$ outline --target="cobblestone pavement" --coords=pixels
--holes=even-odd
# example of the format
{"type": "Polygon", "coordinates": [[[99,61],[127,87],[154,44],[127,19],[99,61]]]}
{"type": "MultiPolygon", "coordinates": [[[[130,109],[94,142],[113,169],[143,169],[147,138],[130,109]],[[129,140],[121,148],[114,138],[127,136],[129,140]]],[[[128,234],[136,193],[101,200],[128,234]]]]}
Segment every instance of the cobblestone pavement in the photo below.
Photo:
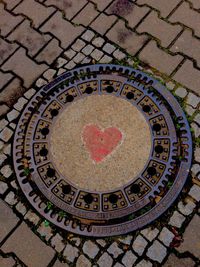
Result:
{"type": "Polygon", "coordinates": [[[56,267],[67,266],[129,267],[134,266],[141,267],[162,266],[167,267],[200,266],[200,204],[200,97],[200,0],[138,0],[134,1],[120,0],[0,0],[0,7],[0,186],[0,195],[2,199],[0,203],[0,266],[56,267]],[[188,116],[193,136],[194,150],[193,164],[188,181],[179,197],[171,208],[159,219],[144,229],[124,236],[100,239],[90,239],[63,232],[52,225],[33,210],[27,202],[19,188],[14,174],[11,153],[11,147],[14,131],[20,112],[35,92],[42,86],[60,74],[80,64],[99,63],[115,63],[128,65],[141,69],[157,78],[177,97],[188,116]]]}

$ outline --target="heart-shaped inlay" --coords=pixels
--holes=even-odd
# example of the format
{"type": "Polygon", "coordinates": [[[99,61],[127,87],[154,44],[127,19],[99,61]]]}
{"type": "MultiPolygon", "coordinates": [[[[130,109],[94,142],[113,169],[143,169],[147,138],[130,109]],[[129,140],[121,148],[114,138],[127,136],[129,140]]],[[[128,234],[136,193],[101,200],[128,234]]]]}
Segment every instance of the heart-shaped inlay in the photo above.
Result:
{"type": "Polygon", "coordinates": [[[101,130],[98,126],[89,124],[85,126],[82,133],[82,136],[84,144],[89,153],[92,160],[97,163],[102,161],[105,157],[112,153],[120,143],[122,139],[122,134],[120,130],[115,127],[110,127],[103,130],[101,130]]]}

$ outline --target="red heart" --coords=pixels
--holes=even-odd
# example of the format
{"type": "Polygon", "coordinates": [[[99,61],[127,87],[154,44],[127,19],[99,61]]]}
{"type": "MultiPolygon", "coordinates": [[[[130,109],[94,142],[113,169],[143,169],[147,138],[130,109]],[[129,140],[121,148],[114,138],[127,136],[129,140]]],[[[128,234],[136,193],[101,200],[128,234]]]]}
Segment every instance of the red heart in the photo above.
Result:
{"type": "Polygon", "coordinates": [[[96,162],[100,162],[116,148],[122,139],[122,134],[120,130],[114,127],[110,127],[103,130],[101,130],[98,126],[94,125],[86,125],[83,130],[82,137],[86,148],[90,154],[92,160],[96,162]]]}

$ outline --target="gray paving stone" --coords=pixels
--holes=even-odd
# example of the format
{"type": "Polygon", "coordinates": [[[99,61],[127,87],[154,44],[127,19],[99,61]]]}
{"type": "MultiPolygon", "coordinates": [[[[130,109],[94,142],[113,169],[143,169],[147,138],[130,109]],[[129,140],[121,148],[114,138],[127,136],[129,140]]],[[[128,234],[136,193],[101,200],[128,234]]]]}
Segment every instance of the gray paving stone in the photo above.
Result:
{"type": "Polygon", "coordinates": [[[2,200],[0,198],[0,220],[1,224],[0,231],[0,243],[8,234],[16,225],[19,221],[19,220],[8,205],[2,200]]]}
{"type": "Polygon", "coordinates": [[[147,228],[141,231],[141,233],[147,240],[152,241],[153,241],[154,238],[156,238],[159,232],[159,230],[157,228],[153,229],[152,230],[149,226],[149,228],[147,228]]]}
{"type": "Polygon", "coordinates": [[[132,247],[135,252],[140,256],[142,255],[145,249],[148,244],[148,242],[140,235],[138,235],[134,241],[132,247]]]}
{"type": "Polygon", "coordinates": [[[18,202],[16,206],[15,205],[16,210],[24,216],[26,214],[27,210],[26,206],[21,202],[18,202]]]}
{"type": "Polygon", "coordinates": [[[195,116],[194,121],[197,122],[200,126],[200,113],[199,113],[195,116]]]}
{"type": "Polygon", "coordinates": [[[105,251],[99,259],[97,263],[98,263],[99,267],[106,267],[104,266],[108,267],[111,267],[113,263],[113,260],[111,256],[106,252],[105,251]]]}
{"type": "Polygon", "coordinates": [[[186,204],[181,201],[178,203],[178,208],[181,213],[186,216],[190,215],[193,211],[196,206],[194,202],[193,202],[189,199],[187,199],[186,202],[187,202],[186,204]]]}
{"type": "Polygon", "coordinates": [[[196,123],[192,123],[191,126],[194,131],[195,138],[199,137],[200,135],[200,128],[196,123]]]}
{"type": "Polygon", "coordinates": [[[194,176],[198,174],[200,171],[200,164],[193,164],[191,170],[194,176]]]}
{"type": "Polygon", "coordinates": [[[81,243],[81,239],[77,237],[72,237],[70,240],[75,246],[79,247],[81,243]]]}
{"type": "Polygon", "coordinates": [[[136,255],[131,252],[132,251],[127,251],[122,259],[122,263],[126,266],[128,267],[129,266],[133,266],[133,265],[137,259],[136,255]]]}
{"type": "Polygon", "coordinates": [[[112,57],[110,57],[106,55],[105,55],[100,59],[99,63],[110,63],[112,61],[112,57]]]}
{"type": "Polygon", "coordinates": [[[104,53],[101,51],[97,49],[93,50],[93,52],[91,53],[91,57],[92,57],[96,60],[98,60],[96,61],[100,60],[104,53]]]}
{"type": "Polygon", "coordinates": [[[155,240],[152,245],[148,250],[147,252],[147,256],[151,259],[160,263],[162,263],[162,262],[166,256],[167,254],[167,250],[159,241],[155,240]]]}
{"type": "Polygon", "coordinates": [[[80,39],[78,39],[71,47],[73,50],[78,52],[79,51],[86,45],[86,43],[80,39]]]}
{"type": "Polygon", "coordinates": [[[90,55],[91,53],[94,49],[95,48],[91,45],[89,44],[83,48],[82,53],[86,55],[90,55]]]}
{"type": "Polygon", "coordinates": [[[116,47],[109,43],[106,43],[103,48],[103,51],[108,52],[106,53],[111,54],[115,51],[113,50],[116,50],[116,47]]]}
{"type": "Polygon", "coordinates": [[[99,248],[96,244],[91,241],[86,241],[83,246],[83,252],[91,258],[94,259],[98,253],[99,252],[99,248]]]}
{"type": "Polygon", "coordinates": [[[53,235],[52,230],[50,226],[45,226],[45,224],[43,221],[38,228],[37,231],[37,232],[48,241],[53,235]]]}
{"type": "Polygon", "coordinates": [[[9,178],[12,174],[13,173],[11,168],[10,165],[5,165],[0,169],[2,170],[0,170],[2,174],[5,178],[9,178]]]}
{"type": "Polygon", "coordinates": [[[198,147],[196,147],[194,153],[194,157],[196,161],[200,163],[200,148],[198,147]]]}
{"type": "Polygon", "coordinates": [[[0,266],[3,267],[11,267],[15,266],[15,260],[11,257],[7,258],[3,258],[0,254],[0,266]]]}
{"type": "Polygon", "coordinates": [[[0,181],[0,194],[4,194],[8,188],[8,187],[7,183],[6,183],[2,181],[0,181]]]}
{"type": "Polygon", "coordinates": [[[4,154],[0,152],[0,166],[7,158],[8,157],[4,154]]]}
{"type": "Polygon", "coordinates": [[[24,218],[25,219],[34,224],[35,225],[37,225],[39,223],[40,219],[35,213],[30,210],[26,213],[26,214],[24,218]]]}
{"type": "Polygon", "coordinates": [[[122,243],[126,245],[130,245],[133,238],[131,235],[127,235],[127,236],[117,239],[122,243]]]}
{"type": "Polygon", "coordinates": [[[71,262],[75,262],[73,261],[78,257],[79,251],[77,248],[69,244],[68,243],[63,253],[63,256],[66,257],[67,260],[71,262]]]}
{"type": "Polygon", "coordinates": [[[17,102],[14,106],[15,109],[19,111],[21,111],[27,102],[28,102],[27,99],[23,98],[25,97],[20,97],[17,102]]]}
{"type": "Polygon", "coordinates": [[[66,263],[62,263],[58,260],[54,263],[53,267],[68,267],[70,266],[66,263]]]}
{"type": "Polygon", "coordinates": [[[97,239],[96,241],[101,247],[105,247],[107,243],[106,242],[104,239],[97,239]]]}
{"type": "Polygon", "coordinates": [[[188,115],[191,116],[194,114],[195,110],[192,106],[188,105],[186,105],[185,109],[188,115]]]}
{"type": "Polygon", "coordinates": [[[200,187],[199,186],[195,184],[196,185],[193,185],[188,194],[197,201],[200,201],[200,187]]]}
{"type": "Polygon", "coordinates": [[[85,55],[80,52],[73,58],[73,61],[78,64],[79,63],[84,59],[85,55]]]}
{"type": "Polygon", "coordinates": [[[164,227],[160,233],[158,237],[159,240],[163,242],[163,244],[167,246],[168,247],[172,241],[174,237],[174,234],[165,227],[164,227]]]}
{"type": "MultiPolygon", "coordinates": [[[[67,63],[64,67],[68,69],[71,69],[75,67],[76,65],[72,60],[71,61],[67,63]]],[[[60,72],[60,74],[61,74],[61,73],[60,72]]]]}
{"type": "Polygon", "coordinates": [[[18,117],[20,113],[18,112],[20,111],[18,111],[14,109],[10,111],[7,115],[8,120],[11,121],[12,121],[18,117]]]}
{"type": "Polygon", "coordinates": [[[5,200],[8,204],[12,206],[16,204],[17,202],[17,200],[14,192],[11,191],[6,195],[5,200]]]}
{"type": "Polygon", "coordinates": [[[30,89],[26,92],[25,91],[24,96],[28,99],[30,99],[36,92],[36,90],[32,88],[30,89]]]}
{"type": "Polygon", "coordinates": [[[59,57],[57,60],[57,68],[59,68],[66,64],[68,62],[65,58],[59,57]]]}
{"type": "Polygon", "coordinates": [[[121,254],[123,253],[123,250],[119,248],[118,244],[116,243],[118,242],[115,242],[111,244],[107,250],[107,252],[111,254],[114,258],[116,258],[121,254]]]}
{"type": "Polygon", "coordinates": [[[183,236],[184,241],[181,244],[177,249],[178,251],[182,253],[188,251],[194,255],[196,257],[200,259],[200,251],[199,247],[200,241],[200,233],[199,229],[200,221],[200,216],[196,215],[195,215],[192,220],[189,224],[183,236]]]}
{"type": "Polygon", "coordinates": [[[116,267],[123,267],[125,266],[120,263],[117,263],[113,266],[116,267]]]}
{"type": "Polygon", "coordinates": [[[93,45],[99,48],[103,46],[102,45],[106,42],[105,41],[103,38],[99,37],[96,37],[98,38],[95,38],[92,42],[93,45]]]}
{"type": "Polygon", "coordinates": [[[2,247],[2,249],[5,253],[14,252],[17,256],[21,260],[29,267],[36,267],[34,266],[41,267],[48,266],[48,265],[54,256],[55,252],[52,248],[48,246],[35,235],[28,227],[25,223],[22,223],[9,238],[4,244],[2,247]]]}
{"type": "Polygon", "coordinates": [[[175,88],[175,84],[171,81],[170,80],[167,84],[166,82],[166,86],[169,90],[173,90],[175,88]]]}
{"type": "Polygon", "coordinates": [[[54,69],[48,69],[47,71],[43,73],[43,77],[49,81],[51,81],[56,73],[56,70],[54,69]]]}
{"type": "Polygon", "coordinates": [[[83,255],[80,255],[76,263],[76,266],[85,267],[91,267],[92,266],[90,261],[83,255]]]}
{"type": "Polygon", "coordinates": [[[3,120],[0,120],[0,131],[4,129],[3,128],[8,124],[8,121],[5,119],[1,119],[3,120]]]}
{"type": "Polygon", "coordinates": [[[90,42],[95,35],[95,33],[90,30],[88,30],[80,37],[83,39],[89,42],[90,42]]]}
{"type": "Polygon", "coordinates": [[[65,245],[63,242],[63,240],[62,235],[61,237],[58,233],[51,239],[51,243],[52,247],[54,247],[57,252],[59,253],[64,249],[65,245]]]}
{"type": "Polygon", "coordinates": [[[13,134],[13,132],[10,128],[6,127],[1,131],[0,135],[0,139],[4,140],[2,141],[8,142],[9,141],[13,134]]]}
{"type": "Polygon", "coordinates": [[[76,52],[70,48],[70,49],[64,52],[65,57],[67,57],[67,59],[72,59],[76,54],[76,52]]]}
{"type": "MultiPolygon", "coordinates": [[[[64,73],[65,71],[66,73],[66,69],[62,68],[60,68],[57,73],[57,77],[58,76],[64,73]]],[[[75,64],[74,61],[73,63],[75,64]]]]}
{"type": "Polygon", "coordinates": [[[166,262],[163,266],[164,267],[194,267],[195,263],[191,258],[179,258],[175,255],[174,254],[170,254],[166,262]]]}
{"type": "Polygon", "coordinates": [[[36,85],[39,89],[40,88],[47,84],[47,81],[41,78],[40,78],[36,81],[36,85]]]}
{"type": "Polygon", "coordinates": [[[186,218],[181,214],[177,211],[174,211],[174,212],[171,218],[170,219],[169,224],[178,228],[180,228],[185,220],[186,218]]]}
{"type": "Polygon", "coordinates": [[[180,87],[176,89],[175,94],[180,97],[183,98],[185,98],[187,95],[188,94],[186,89],[181,87],[180,87]]]}
{"type": "Polygon", "coordinates": [[[136,267],[152,267],[153,266],[151,262],[149,261],[143,260],[137,264],[136,267]]]}
{"type": "Polygon", "coordinates": [[[196,108],[200,101],[200,98],[198,97],[194,94],[193,93],[189,93],[187,99],[187,103],[193,107],[196,108]]]}
{"type": "Polygon", "coordinates": [[[126,54],[121,51],[118,49],[114,51],[113,55],[116,59],[121,60],[125,58],[126,56],[126,54]]]}

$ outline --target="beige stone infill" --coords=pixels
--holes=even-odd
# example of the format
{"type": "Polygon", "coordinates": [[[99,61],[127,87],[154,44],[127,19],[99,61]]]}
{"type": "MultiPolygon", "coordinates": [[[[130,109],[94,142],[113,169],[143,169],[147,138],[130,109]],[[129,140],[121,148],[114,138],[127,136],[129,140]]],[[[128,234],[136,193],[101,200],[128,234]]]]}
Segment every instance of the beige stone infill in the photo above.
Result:
{"type": "MultiPolygon", "coordinates": [[[[138,174],[142,171],[149,157],[151,148],[151,135],[149,126],[141,112],[129,102],[123,99],[114,96],[106,95],[93,95],[76,101],[62,111],[56,120],[51,130],[50,143],[50,152],[54,165],[60,173],[74,185],[86,190],[97,191],[106,191],[114,189],[124,185],[133,179],[136,179],[138,174]],[[122,138],[118,141],[117,145],[113,146],[112,151],[99,162],[94,161],[91,154],[91,146],[85,143],[83,137],[84,129],[89,125],[98,128],[101,136],[103,136],[100,141],[97,136],[97,142],[104,142],[105,133],[109,134],[108,128],[113,127],[122,133],[122,138]]],[[[112,141],[112,137],[108,136],[109,140],[109,148],[112,141]]]]}

